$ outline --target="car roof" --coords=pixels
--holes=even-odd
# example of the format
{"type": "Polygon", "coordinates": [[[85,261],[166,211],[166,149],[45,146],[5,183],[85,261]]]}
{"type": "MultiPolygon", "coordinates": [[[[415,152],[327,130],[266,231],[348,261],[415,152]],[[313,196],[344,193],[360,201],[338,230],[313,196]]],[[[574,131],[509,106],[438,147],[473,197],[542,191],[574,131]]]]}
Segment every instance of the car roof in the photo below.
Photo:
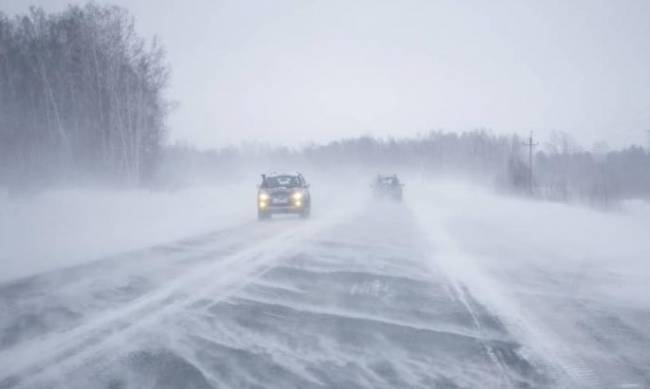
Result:
{"type": "Polygon", "coordinates": [[[270,173],[266,174],[266,177],[273,177],[288,176],[297,177],[301,175],[298,173],[282,173],[272,172],[274,173],[270,173]]]}

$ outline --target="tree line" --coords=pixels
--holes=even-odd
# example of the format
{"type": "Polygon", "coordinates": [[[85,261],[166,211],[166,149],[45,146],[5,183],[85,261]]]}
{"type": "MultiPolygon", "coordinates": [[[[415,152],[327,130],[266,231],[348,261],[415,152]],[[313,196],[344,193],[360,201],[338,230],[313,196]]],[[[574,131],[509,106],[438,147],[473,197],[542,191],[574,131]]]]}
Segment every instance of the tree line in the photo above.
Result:
{"type": "Polygon", "coordinates": [[[418,173],[425,176],[458,175],[511,192],[552,200],[569,202],[573,201],[586,202],[598,206],[608,206],[621,199],[641,198],[650,199],[650,153],[639,145],[609,152],[601,147],[591,151],[581,149],[566,133],[554,133],[548,141],[541,143],[533,155],[533,170],[530,169],[525,139],[517,135],[497,135],[485,129],[460,133],[436,131],[414,137],[397,139],[366,136],[339,140],[324,144],[292,148],[279,146],[275,147],[263,144],[247,144],[215,150],[199,151],[187,146],[171,146],[164,151],[165,170],[181,177],[201,175],[200,179],[226,180],[268,169],[314,171],[329,173],[334,176],[349,172],[370,174],[379,172],[418,173]]]}
{"type": "Polygon", "coordinates": [[[164,145],[166,115],[170,105],[164,94],[169,72],[163,48],[155,39],[149,42],[136,34],[134,20],[124,8],[92,4],[70,7],[60,13],[47,13],[39,8],[31,8],[27,14],[10,17],[0,12],[0,186],[18,187],[27,185],[48,186],[62,182],[74,184],[97,180],[129,185],[138,185],[147,182],[162,184],[175,177],[181,181],[193,176],[201,180],[231,178],[270,168],[292,171],[312,169],[333,174],[381,172],[417,172],[423,175],[458,174],[514,192],[561,201],[585,201],[603,205],[619,198],[650,198],[650,155],[647,149],[636,146],[610,152],[601,147],[590,151],[583,150],[565,134],[558,133],[535,151],[531,171],[522,138],[516,135],[498,135],[486,130],[457,133],[436,131],[414,137],[397,139],[365,136],[294,148],[252,143],[215,150],[198,151],[190,147],[164,145]]]}
{"type": "Polygon", "coordinates": [[[83,6],[69,6],[64,12],[47,14],[42,8],[31,8],[28,14],[10,17],[0,12],[0,182],[12,187],[27,184],[48,185],[55,182],[77,182],[91,179],[110,180],[127,185],[137,185],[153,174],[165,135],[165,118],[169,105],[163,94],[169,78],[163,49],[155,40],[148,42],[137,35],[132,17],[123,8],[91,4],[83,6]]]}

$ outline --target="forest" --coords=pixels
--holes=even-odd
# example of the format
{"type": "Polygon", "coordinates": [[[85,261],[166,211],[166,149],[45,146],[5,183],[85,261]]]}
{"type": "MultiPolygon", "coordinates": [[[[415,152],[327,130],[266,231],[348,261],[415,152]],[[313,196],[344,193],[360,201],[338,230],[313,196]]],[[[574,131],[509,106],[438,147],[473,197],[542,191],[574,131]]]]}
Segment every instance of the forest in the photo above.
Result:
{"type": "Polygon", "coordinates": [[[31,8],[27,15],[11,17],[0,13],[0,181],[12,188],[45,187],[55,185],[72,185],[92,181],[107,181],[122,186],[137,186],[146,181],[156,168],[165,133],[165,122],[169,104],[164,95],[169,73],[163,48],[154,40],[149,42],[137,35],[133,19],[125,9],[112,6],[101,6],[90,3],[84,6],[69,6],[64,12],[47,14],[42,8],[31,8]]]}

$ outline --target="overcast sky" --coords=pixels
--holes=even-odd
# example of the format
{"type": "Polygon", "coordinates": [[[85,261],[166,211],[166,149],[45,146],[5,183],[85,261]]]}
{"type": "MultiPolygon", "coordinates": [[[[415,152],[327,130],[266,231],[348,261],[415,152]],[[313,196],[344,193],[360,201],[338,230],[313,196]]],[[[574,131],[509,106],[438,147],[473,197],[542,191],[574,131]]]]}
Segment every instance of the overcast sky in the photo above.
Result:
{"type": "MultiPolygon", "coordinates": [[[[170,141],[185,141],[205,149],[254,139],[279,143],[301,144],[363,134],[406,136],[437,129],[458,131],[482,127],[505,133],[534,131],[544,141],[551,130],[567,131],[587,147],[602,139],[614,147],[647,141],[645,130],[650,128],[650,0],[443,1],[320,1],[117,0],[109,2],[127,7],[136,18],[138,30],[146,36],[158,35],[167,48],[172,70],[172,84],[168,95],[180,104],[170,118],[170,141]]],[[[0,10],[12,14],[25,11],[30,4],[42,6],[49,10],[60,10],[71,0],[0,0],[0,10]]]]}

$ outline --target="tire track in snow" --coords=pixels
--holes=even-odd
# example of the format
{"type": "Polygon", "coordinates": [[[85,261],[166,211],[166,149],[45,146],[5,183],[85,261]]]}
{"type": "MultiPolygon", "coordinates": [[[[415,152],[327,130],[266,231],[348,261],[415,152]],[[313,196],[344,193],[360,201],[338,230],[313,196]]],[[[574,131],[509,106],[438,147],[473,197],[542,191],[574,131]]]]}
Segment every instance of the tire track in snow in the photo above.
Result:
{"type": "Polygon", "coordinates": [[[450,280],[451,284],[457,298],[465,308],[471,317],[474,327],[482,336],[478,338],[488,358],[493,362],[502,378],[503,379],[504,387],[510,388],[514,387],[512,381],[503,362],[496,353],[494,349],[484,339],[489,339],[484,330],[478,315],[477,313],[470,303],[471,296],[469,296],[467,290],[463,286],[458,284],[455,280],[450,280]]]}
{"type": "Polygon", "coordinates": [[[152,291],[171,277],[181,276],[197,262],[202,262],[234,252],[245,246],[246,241],[266,239],[273,234],[269,229],[252,228],[257,223],[250,222],[218,230],[166,244],[159,244],[152,247],[126,252],[72,267],[64,268],[0,284],[0,309],[3,313],[0,323],[0,355],[26,340],[33,339],[39,340],[53,332],[64,332],[84,322],[96,320],[93,316],[116,308],[152,291]],[[52,315],[60,312],[53,320],[52,315]],[[249,231],[248,235],[241,232],[249,231]],[[42,298],[47,295],[47,300],[42,298]]]}
{"type": "MultiPolygon", "coordinates": [[[[197,250],[204,258],[188,263],[192,268],[168,284],[107,313],[112,320],[95,320],[84,330],[77,330],[78,338],[63,332],[58,339],[45,338],[52,344],[23,348],[27,363],[14,366],[13,375],[4,380],[4,387],[94,387],[137,388],[164,386],[168,388],[189,387],[191,382],[203,382],[198,387],[376,388],[475,387],[505,388],[498,362],[511,374],[515,387],[547,387],[549,381],[519,355],[519,345],[504,328],[491,322],[493,316],[475,304],[469,290],[460,296],[443,272],[432,274],[426,249],[414,218],[400,205],[373,204],[358,218],[347,217],[334,230],[322,231],[337,221],[277,225],[293,228],[256,243],[225,253],[218,264],[209,259],[210,253],[197,250]],[[493,349],[497,362],[484,350],[493,349]],[[47,350],[47,355],[34,355],[38,350],[47,350]]],[[[260,229],[274,228],[273,224],[261,223],[260,229]]],[[[195,251],[192,243],[183,249],[195,251]]]]}
{"type": "Polygon", "coordinates": [[[3,352],[0,356],[0,387],[19,387],[54,374],[61,374],[62,369],[71,368],[89,359],[95,354],[104,352],[126,340],[131,333],[178,311],[187,306],[218,293],[221,299],[225,298],[238,288],[242,287],[267,269],[275,261],[299,251],[301,243],[320,231],[337,223],[339,215],[322,220],[313,220],[304,223],[297,228],[286,231],[228,255],[216,262],[200,265],[170,283],[119,308],[98,316],[91,321],[64,333],[55,333],[43,339],[38,339],[3,352]]]}
{"type": "MultiPolygon", "coordinates": [[[[596,388],[601,386],[595,372],[576,356],[550,332],[544,329],[543,323],[533,323],[528,317],[526,308],[517,305],[516,301],[512,301],[488,275],[482,273],[476,261],[465,253],[445,230],[446,213],[430,209],[428,204],[416,203],[417,212],[413,212],[423,231],[427,232],[429,242],[432,246],[431,251],[437,254],[431,258],[432,266],[440,269],[448,278],[460,297],[466,289],[503,322],[511,333],[518,338],[522,345],[531,350],[530,357],[536,362],[552,369],[552,373],[560,388],[596,388]],[[429,220],[426,215],[435,217],[429,220]]],[[[474,317],[472,309],[465,303],[474,317]]]]}

